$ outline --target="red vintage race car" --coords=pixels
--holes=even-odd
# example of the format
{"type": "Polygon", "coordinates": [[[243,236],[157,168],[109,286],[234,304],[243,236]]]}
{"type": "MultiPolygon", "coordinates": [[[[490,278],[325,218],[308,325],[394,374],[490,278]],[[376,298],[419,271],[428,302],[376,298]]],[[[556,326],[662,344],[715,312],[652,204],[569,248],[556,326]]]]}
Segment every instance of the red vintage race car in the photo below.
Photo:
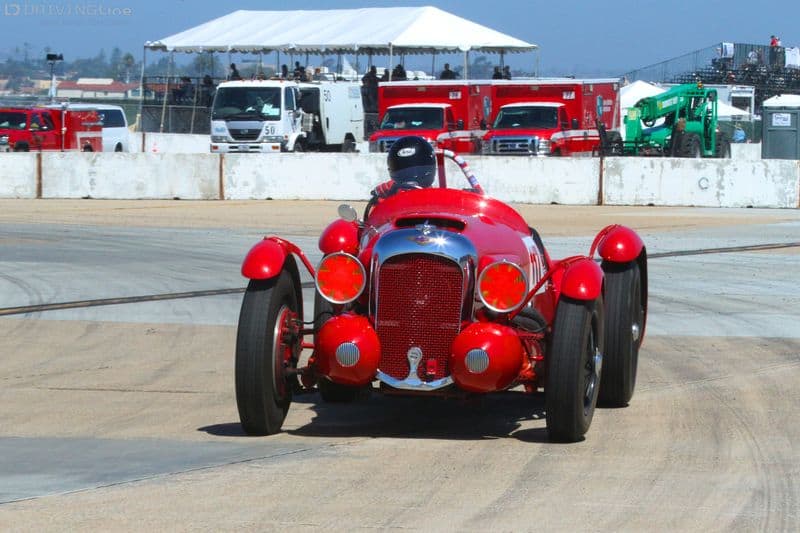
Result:
{"type": "Polygon", "coordinates": [[[535,230],[510,206],[486,195],[464,160],[450,152],[437,153],[438,188],[401,184],[399,191],[385,198],[372,197],[361,220],[350,206],[340,206],[340,217],[326,228],[318,241],[323,257],[316,269],[297,245],[278,237],[268,236],[251,249],[242,266],[242,274],[250,280],[241,307],[236,348],[236,396],[241,423],[248,434],[261,435],[279,433],[295,391],[318,386],[323,402],[345,402],[358,398],[377,381],[381,392],[400,395],[461,396],[492,393],[522,386],[529,394],[544,389],[547,430],[552,441],[579,441],[590,427],[596,403],[625,407],[632,397],[647,314],[647,254],[642,240],[633,230],[617,224],[599,231],[588,253],[557,260],[550,257],[535,230]],[[299,261],[317,282],[313,324],[304,324],[299,261]],[[446,187],[444,157],[452,158],[467,176],[467,189],[446,187]],[[305,366],[298,365],[303,348],[314,349],[305,366]]]}

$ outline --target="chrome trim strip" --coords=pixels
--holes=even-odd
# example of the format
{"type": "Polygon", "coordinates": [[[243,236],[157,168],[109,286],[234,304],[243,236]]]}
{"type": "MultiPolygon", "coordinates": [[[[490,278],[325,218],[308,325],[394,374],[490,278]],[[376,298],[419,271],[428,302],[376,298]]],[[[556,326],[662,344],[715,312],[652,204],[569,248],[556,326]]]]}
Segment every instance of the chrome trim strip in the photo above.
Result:
{"type": "Polygon", "coordinates": [[[376,376],[380,381],[396,389],[414,391],[434,391],[448,386],[454,383],[451,375],[441,379],[429,382],[425,382],[421,380],[416,376],[410,376],[402,380],[399,380],[378,370],[376,376]]]}

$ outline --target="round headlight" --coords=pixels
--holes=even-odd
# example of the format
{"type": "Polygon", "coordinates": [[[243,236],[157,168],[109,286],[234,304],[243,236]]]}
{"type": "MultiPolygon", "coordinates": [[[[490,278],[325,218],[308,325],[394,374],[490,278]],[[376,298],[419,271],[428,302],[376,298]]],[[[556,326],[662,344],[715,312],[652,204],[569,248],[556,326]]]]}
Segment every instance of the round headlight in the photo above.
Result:
{"type": "Polygon", "coordinates": [[[520,306],[527,295],[527,282],[525,274],[518,265],[504,261],[491,264],[482,270],[478,280],[478,293],[480,299],[486,307],[493,311],[502,313],[511,312],[520,306]]]}
{"type": "Polygon", "coordinates": [[[366,286],[366,272],[360,261],[352,255],[342,252],[337,252],[324,257],[320,263],[316,275],[316,286],[322,296],[329,301],[335,304],[345,304],[351,302],[360,296],[366,286]]]}

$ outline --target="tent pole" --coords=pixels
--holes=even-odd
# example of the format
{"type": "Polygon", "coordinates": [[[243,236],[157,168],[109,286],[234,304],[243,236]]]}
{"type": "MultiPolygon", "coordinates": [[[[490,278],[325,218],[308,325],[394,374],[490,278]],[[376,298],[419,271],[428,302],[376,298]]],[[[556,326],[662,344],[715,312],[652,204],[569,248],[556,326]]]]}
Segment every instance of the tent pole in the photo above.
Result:
{"type": "Polygon", "coordinates": [[[435,79],[436,77],[436,73],[435,75],[436,67],[436,51],[434,50],[432,54],[432,63],[431,74],[435,79]]]}
{"type": "Polygon", "coordinates": [[[141,71],[140,82],[140,96],[139,119],[139,130],[143,132],[143,109],[145,94],[145,76],[146,54],[147,49],[145,45],[143,48],[143,55],[141,71]]]}
{"type": "Polygon", "coordinates": [[[372,66],[373,62],[373,53],[371,50],[368,54],[368,70],[370,70],[372,66]]]}
{"type": "Polygon", "coordinates": [[[501,50],[500,53],[500,65],[501,69],[505,66],[504,61],[504,50],[501,50]]]}
{"type": "MultiPolygon", "coordinates": [[[[231,63],[232,65],[232,57],[230,49],[228,51],[228,67],[231,63]]],[[[226,77],[227,79],[227,76],[226,77]]]]}
{"type": "Polygon", "coordinates": [[[464,80],[468,80],[468,50],[463,51],[464,63],[464,80]]]}
{"type": "Polygon", "coordinates": [[[389,67],[389,73],[388,80],[392,82],[392,66],[391,66],[393,62],[393,48],[392,43],[389,43],[389,64],[388,69],[389,67]]]}
{"type": "Polygon", "coordinates": [[[280,61],[280,50],[276,50],[276,73],[279,72],[283,73],[282,72],[280,61]]]}
{"type": "Polygon", "coordinates": [[[170,78],[172,70],[174,58],[174,50],[170,54],[170,59],[168,65],[168,70],[165,87],[165,90],[162,101],[162,111],[160,123],[160,127],[159,132],[162,133],[164,132],[164,123],[169,92],[170,78]]]}

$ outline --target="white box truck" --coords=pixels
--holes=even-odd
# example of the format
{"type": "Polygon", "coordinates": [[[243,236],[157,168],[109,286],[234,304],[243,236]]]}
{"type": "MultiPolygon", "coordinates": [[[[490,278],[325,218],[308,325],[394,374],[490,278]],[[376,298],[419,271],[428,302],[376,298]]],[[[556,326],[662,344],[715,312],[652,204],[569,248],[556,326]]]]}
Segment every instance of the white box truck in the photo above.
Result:
{"type": "Polygon", "coordinates": [[[211,111],[211,153],[268,153],[316,150],[355,151],[356,141],[363,138],[363,109],[359,83],[326,81],[301,83],[282,80],[225,81],[218,86],[211,111]]]}

